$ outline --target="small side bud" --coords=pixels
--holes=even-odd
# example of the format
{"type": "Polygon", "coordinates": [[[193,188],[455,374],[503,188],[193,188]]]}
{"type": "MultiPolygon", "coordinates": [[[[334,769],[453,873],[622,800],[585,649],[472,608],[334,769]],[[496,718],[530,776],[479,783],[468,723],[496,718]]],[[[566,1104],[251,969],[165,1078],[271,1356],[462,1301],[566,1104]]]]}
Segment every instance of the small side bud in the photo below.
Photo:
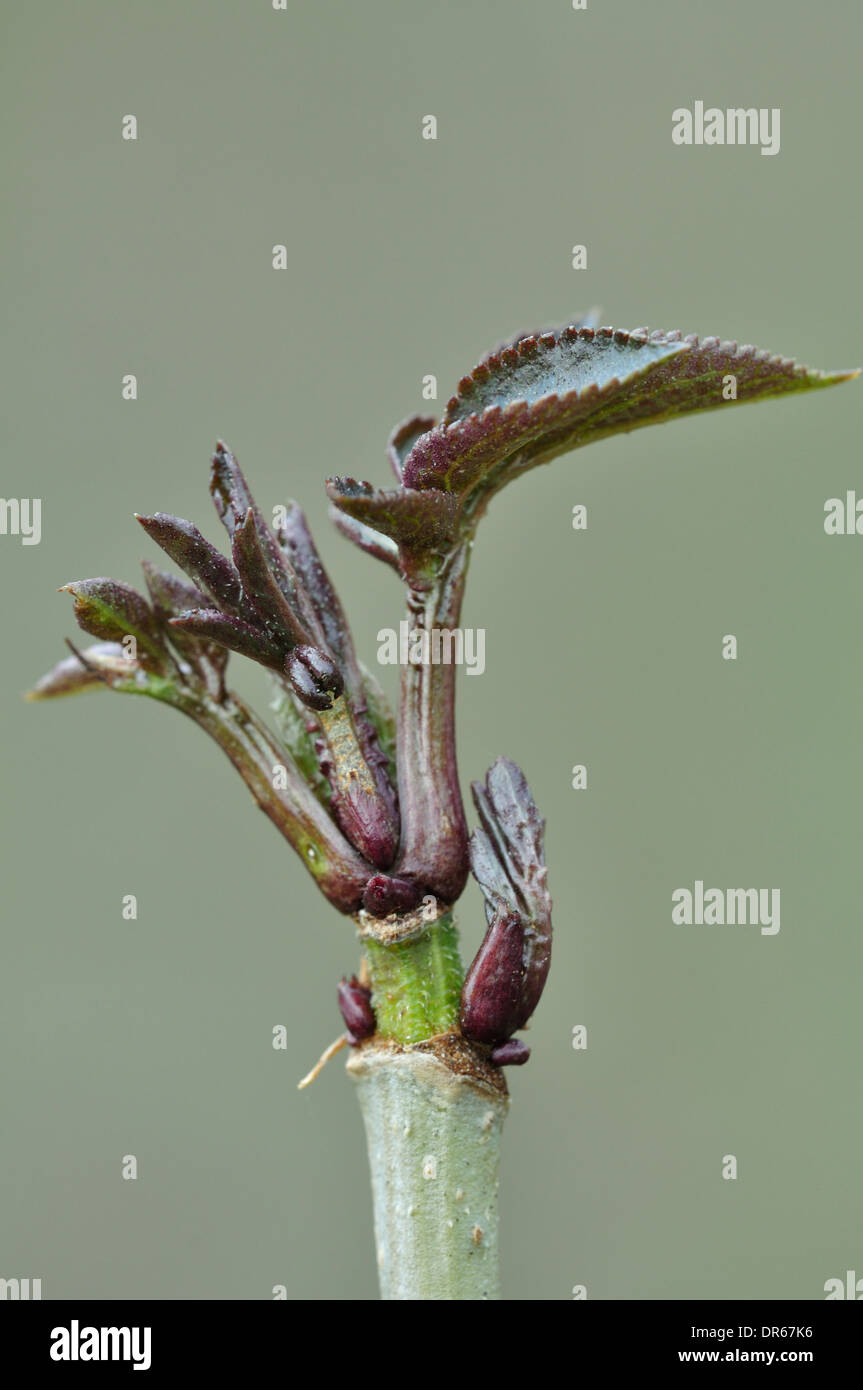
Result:
{"type": "Polygon", "coordinates": [[[369,879],[363,895],[363,906],[372,916],[385,917],[393,913],[405,913],[411,911],[419,905],[422,897],[421,888],[404,880],[384,874],[376,874],[369,879]]]}
{"type": "Polygon", "coordinates": [[[362,986],[354,976],[350,980],[344,979],[339,983],[337,994],[339,1008],[346,1026],[348,1040],[351,1046],[356,1046],[365,1039],[373,1035],[376,1030],[376,1019],[371,1003],[371,991],[366,987],[362,986]]]}
{"type": "Polygon", "coordinates": [[[324,651],[311,645],[301,644],[292,649],[286,660],[286,672],[293,688],[301,701],[311,709],[322,710],[331,708],[334,697],[340,695],[343,689],[343,680],[334,662],[324,651]]]}
{"type": "Polygon", "coordinates": [[[491,1063],[500,1067],[507,1066],[517,1066],[524,1065],[530,1057],[530,1048],[520,1040],[515,1038],[511,1038],[492,1049],[489,1059],[491,1063]]]}
{"type": "Polygon", "coordinates": [[[525,931],[521,916],[516,912],[501,911],[493,918],[479,950],[466,975],[462,991],[460,1022],[464,1037],[481,1043],[496,1044],[505,1040],[525,1022],[522,999],[525,972],[524,963],[525,931]]]}

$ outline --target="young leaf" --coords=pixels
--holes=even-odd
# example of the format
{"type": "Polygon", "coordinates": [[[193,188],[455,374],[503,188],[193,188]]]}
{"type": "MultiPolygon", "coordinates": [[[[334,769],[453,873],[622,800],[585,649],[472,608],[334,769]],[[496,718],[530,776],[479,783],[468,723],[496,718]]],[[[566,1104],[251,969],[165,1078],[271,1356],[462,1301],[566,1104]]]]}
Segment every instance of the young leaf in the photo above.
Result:
{"type": "Polygon", "coordinates": [[[822,373],[747,346],[670,333],[568,327],[559,332],[528,336],[498,354],[491,354],[460,382],[441,423],[417,441],[404,463],[403,483],[409,488],[437,488],[472,500],[495,491],[526,468],[599,438],[690,413],[772,396],[826,387],[853,377],[857,372],[822,373]],[[726,400],[722,392],[733,376],[736,395],[726,400]]]}
{"type": "Polygon", "coordinates": [[[37,681],[36,685],[24,696],[31,701],[63,697],[106,686],[106,675],[114,672],[128,677],[130,665],[121,644],[113,642],[92,644],[79,654],[74,653],[60,661],[37,681]]]}
{"type": "Polygon", "coordinates": [[[170,662],[162,641],[157,620],[146,600],[131,587],[105,577],[72,582],[59,590],[72,594],[74,601],[74,615],[79,626],[91,635],[106,641],[122,643],[124,638],[130,637],[134,639],[136,649],[132,658],[153,671],[162,671],[170,662]]]}
{"type": "Polygon", "coordinates": [[[169,626],[179,634],[218,644],[279,672],[283,670],[284,660],[280,650],[271,642],[266,633],[242,620],[212,609],[198,609],[182,613],[170,620],[169,626]]]}
{"type": "Polygon", "coordinates": [[[206,608],[207,600],[203,593],[190,584],[144,560],[142,564],[155,616],[177,652],[212,697],[217,700],[224,698],[224,677],[228,659],[228,649],[220,644],[203,640],[176,626],[171,626],[171,619],[184,612],[206,608]]]}
{"type": "Polygon", "coordinates": [[[415,442],[425,433],[437,424],[435,417],[413,416],[399,423],[392,431],[387,444],[387,456],[397,480],[400,484],[403,479],[404,462],[415,442]]]}
{"type": "Polygon", "coordinates": [[[395,541],[340,510],[339,505],[330,506],[329,514],[331,521],[342,534],[360,549],[394,568],[397,573],[401,572],[398,546],[395,541]]]}
{"type": "Polygon", "coordinates": [[[240,580],[233,566],[218,550],[207,541],[193,523],[161,512],[150,516],[136,515],[137,519],[144,529],[156,542],[215,603],[230,613],[235,613],[241,601],[242,594],[240,580]]]}
{"type": "Polygon", "coordinates": [[[345,534],[363,548],[393,564],[391,544],[397,545],[400,568],[407,581],[424,580],[440,566],[443,557],[471,536],[476,520],[495,492],[526,470],[590,442],[697,411],[830,386],[857,376],[857,370],[825,374],[748,346],[640,329],[629,332],[594,326],[589,316],[558,330],[521,335],[486,355],[460,383],[439,425],[417,416],[396,427],[387,452],[402,489],[388,493],[352,479],[330,479],[327,490],[337,512],[351,521],[338,523],[345,534]]]}
{"type": "Polygon", "coordinates": [[[285,510],[285,520],[276,532],[277,541],[307,599],[314,616],[317,645],[323,645],[332,654],[342,674],[351,702],[355,701],[360,689],[360,679],[350,631],[342,606],[322,562],[302,509],[294,502],[289,502],[285,510]]]}
{"type": "Polygon", "coordinates": [[[302,589],[273,532],[257,506],[237,461],[226,445],[220,441],[211,462],[211,475],[210,490],[217,511],[233,543],[237,529],[246,523],[248,512],[252,513],[254,528],[272,578],[291,608],[295,610],[301,625],[308,627],[311,615],[302,589]]]}
{"type": "Polygon", "coordinates": [[[339,509],[367,528],[388,537],[398,545],[403,566],[413,576],[427,566],[430,557],[445,556],[453,549],[459,535],[460,499],[453,494],[433,488],[420,491],[407,488],[389,491],[376,489],[370,484],[350,478],[331,478],[326,483],[328,495],[339,509]]]}
{"type": "Polygon", "coordinates": [[[250,507],[242,521],[237,522],[234,528],[232,550],[235,567],[242,581],[244,602],[253,610],[266,630],[273,644],[286,655],[293,645],[305,644],[314,645],[314,636],[303,623],[294,605],[288,601],[268,553],[261,540],[253,509],[250,507]]]}

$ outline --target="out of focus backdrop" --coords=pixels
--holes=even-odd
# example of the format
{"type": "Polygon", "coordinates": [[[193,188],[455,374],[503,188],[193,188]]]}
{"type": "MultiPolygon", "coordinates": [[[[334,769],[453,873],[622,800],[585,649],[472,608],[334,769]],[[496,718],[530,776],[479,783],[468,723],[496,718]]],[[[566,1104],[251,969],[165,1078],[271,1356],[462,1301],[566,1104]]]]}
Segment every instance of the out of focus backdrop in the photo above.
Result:
{"type": "MultiPolygon", "coordinates": [[[[137,585],[141,556],[158,557],[131,515],[160,509],[194,519],[214,541],[220,532],[207,492],[209,452],[219,436],[235,450],[263,507],[299,499],[350,611],[361,656],[374,663],[377,631],[403,616],[393,573],[352,549],[328,525],[322,479],[333,472],[386,481],[385,440],[393,423],[416,410],[440,411],[460,376],[500,338],[602,305],[604,323],[669,328],[749,342],[827,369],[860,366],[860,7],[849,2],[606,3],[376,0],[366,4],[148,3],[6,6],[0,88],[4,141],[3,496],[42,499],[41,543],[2,534],[4,771],[0,1017],[0,1277],[42,1278],[43,1297],[259,1299],[359,1300],[377,1298],[364,1135],[340,1060],[303,1094],[295,1084],[339,1029],[334,986],[358,961],[357,946],[214,746],[169,709],[104,693],[37,707],[20,697],[78,633],[62,583],[103,573],[137,585]],[[671,112],[696,103],[781,110],[781,150],[674,145],[671,112]],[[124,375],[137,376],[138,400],[122,399],[124,375]],[[123,1156],[137,1157],[138,1179],[122,1179],[123,1156]],[[287,269],[272,269],[273,246],[286,246],[287,269]]],[[[863,961],[860,884],[863,538],[824,535],[824,501],[862,487],[860,385],[691,419],[604,442],[530,474],[495,501],[478,534],[463,621],[486,630],[486,672],[459,680],[459,748],[465,789],[501,753],[521,763],[545,817],[556,932],[550,986],[528,1035],[534,1057],[512,1080],[500,1200],[507,1299],[634,1298],[824,1298],[824,1281],[863,1267],[859,1082],[863,961]],[[673,926],[670,894],[693,884],[781,889],[781,928],[673,926]],[[738,660],[721,659],[724,635],[738,637],[738,660]],[[587,530],[572,530],[574,505],[587,506],[587,530]],[[587,767],[587,789],[572,789],[574,765],[587,767]]],[[[474,885],[459,905],[466,953],[473,954],[485,920],[474,885]]],[[[264,703],[265,683],[233,660],[238,688],[264,703]]]]}

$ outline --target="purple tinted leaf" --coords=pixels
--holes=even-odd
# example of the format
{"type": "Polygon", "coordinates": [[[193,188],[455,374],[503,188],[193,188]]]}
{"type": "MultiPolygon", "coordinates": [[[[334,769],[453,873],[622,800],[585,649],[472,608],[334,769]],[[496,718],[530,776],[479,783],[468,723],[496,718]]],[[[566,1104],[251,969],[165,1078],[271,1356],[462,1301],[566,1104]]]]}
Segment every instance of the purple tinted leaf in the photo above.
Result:
{"type": "Polygon", "coordinates": [[[227,531],[229,538],[233,540],[236,527],[244,522],[249,510],[258,511],[244,476],[234,456],[222,441],[218,441],[211,462],[210,490],[216,510],[227,531]]]}
{"type": "Polygon", "coordinates": [[[207,606],[207,598],[198,588],[174,575],[159,568],[145,558],[142,565],[153,609],[160,618],[167,619],[189,609],[202,608],[207,606]]]}
{"type": "Polygon", "coordinates": [[[210,488],[216,509],[233,543],[237,531],[246,524],[247,514],[251,511],[255,530],[273,580],[290,606],[296,610],[300,620],[307,626],[309,615],[304,605],[304,596],[298,588],[295,576],[282,551],[274,534],[256,504],[236,458],[220,440],[211,463],[211,479],[210,488]]]}
{"type": "Polygon", "coordinates": [[[585,313],[578,315],[565,323],[550,324],[538,329],[525,329],[510,335],[501,341],[485,354],[478,365],[483,365],[493,358],[497,358],[506,350],[515,347],[521,340],[532,337],[538,338],[550,335],[558,335],[566,328],[586,328],[599,329],[601,322],[601,310],[595,307],[585,313]]]}
{"type": "Polygon", "coordinates": [[[232,546],[234,562],[242,582],[244,603],[249,605],[266,630],[273,645],[286,654],[294,644],[311,644],[311,635],[286,597],[262,545],[253,512],[250,508],[243,521],[235,526],[232,546]]]}
{"type": "Polygon", "coordinates": [[[338,597],[321,560],[302,509],[292,501],[286,508],[284,521],[276,533],[278,541],[314,613],[318,633],[339,666],[353,703],[361,688],[361,682],[349,627],[338,597]]]}
{"type": "Polygon", "coordinates": [[[90,645],[80,654],[73,654],[63,659],[47,672],[25,696],[29,700],[39,700],[67,696],[106,686],[106,674],[110,672],[121,674],[128,677],[130,664],[121,645],[113,641],[90,645]]]}
{"type": "Polygon", "coordinates": [[[108,578],[101,577],[72,583],[61,587],[61,592],[69,592],[74,598],[74,615],[80,627],[95,637],[112,642],[122,642],[123,637],[134,637],[136,647],[135,658],[151,670],[163,670],[169,661],[161,638],[158,623],[147,601],[131,587],[108,578]]]}
{"type": "Polygon", "coordinates": [[[398,545],[388,537],[341,511],[337,505],[333,504],[329,513],[331,521],[345,537],[365,552],[388,564],[399,573],[401,569],[398,545]]]}
{"type": "Polygon", "coordinates": [[[457,536],[460,505],[458,498],[448,493],[430,488],[423,491],[405,489],[387,492],[375,489],[372,485],[349,478],[335,478],[327,481],[327,492],[331,499],[341,510],[375,531],[388,536],[398,544],[404,560],[412,557],[423,558],[432,555],[446,555],[452,548],[457,536]]]}
{"type": "Polygon", "coordinates": [[[157,513],[152,516],[137,516],[137,519],[148,534],[192,580],[222,608],[235,613],[241,601],[241,587],[239,577],[230,562],[213,546],[204,537],[193,523],[162,513],[157,513]]]}
{"type": "Polygon", "coordinates": [[[242,620],[212,609],[200,609],[184,613],[170,620],[169,626],[180,634],[215,643],[254,660],[270,668],[281,672],[283,668],[283,655],[269,640],[265,633],[242,620]]]}
{"type": "Polygon", "coordinates": [[[460,384],[440,424],[417,441],[404,463],[404,484],[410,488],[435,488],[472,498],[472,507],[527,468],[596,439],[695,411],[724,407],[723,382],[728,373],[736,376],[737,402],[832,385],[857,373],[820,373],[750,347],[670,334],[568,326],[561,331],[523,337],[514,345],[487,357],[460,384]]]}
{"type": "MultiPolygon", "coordinates": [[[[487,774],[485,786],[478,782],[472,783],[472,793],[482,825],[499,867],[503,871],[522,910],[531,921],[550,927],[551,901],[546,888],[547,872],[544,861],[543,839],[545,823],[538,811],[523,774],[516,764],[509,759],[499,758],[487,774]]],[[[489,871],[492,866],[481,845],[477,853],[477,868],[489,871]]],[[[499,879],[494,878],[490,885],[492,892],[497,893],[499,879]]],[[[476,873],[483,891],[486,887],[476,873]]]]}
{"type": "Polygon", "coordinates": [[[204,594],[192,585],[144,560],[142,566],[156,617],[163,627],[179,655],[185,660],[214,699],[221,700],[224,694],[224,675],[228,659],[228,650],[224,646],[195,637],[187,630],[171,625],[171,619],[182,613],[206,608],[207,600],[204,594]]]}
{"type": "Polygon", "coordinates": [[[387,444],[387,455],[397,481],[402,483],[404,462],[418,438],[436,425],[436,417],[420,416],[413,416],[399,423],[392,431],[387,444]]]}
{"type": "MultiPolygon", "coordinates": [[[[349,627],[339,600],[322,562],[302,511],[294,502],[286,508],[284,521],[277,534],[295,575],[313,611],[317,629],[336,663],[344,684],[345,694],[360,751],[374,783],[385,821],[395,830],[397,823],[396,798],[387,751],[379,742],[379,733],[373,710],[369,710],[369,689],[358,664],[349,627]]],[[[312,708],[327,707],[313,703],[312,708]]],[[[335,692],[335,685],[326,687],[335,692]]]]}

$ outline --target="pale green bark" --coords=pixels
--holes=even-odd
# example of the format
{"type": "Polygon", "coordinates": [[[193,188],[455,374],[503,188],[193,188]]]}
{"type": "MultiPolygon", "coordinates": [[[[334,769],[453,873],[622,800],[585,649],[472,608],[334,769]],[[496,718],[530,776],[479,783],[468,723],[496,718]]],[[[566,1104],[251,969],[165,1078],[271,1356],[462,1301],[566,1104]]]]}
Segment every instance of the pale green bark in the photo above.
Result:
{"type": "MultiPolygon", "coordinates": [[[[367,1136],[374,1206],[375,1235],[381,1294],[383,1300],[493,1300],[500,1299],[497,1196],[501,1131],[509,1101],[502,1080],[487,1079],[477,1070],[455,1070],[447,1062],[446,1039],[438,1056],[433,1050],[400,1047],[377,1041],[358,1049],[348,1061],[348,1071],[357,1085],[367,1136]]],[[[470,1057],[460,1039],[451,1040],[462,1052],[455,1065],[470,1057]]]]}

